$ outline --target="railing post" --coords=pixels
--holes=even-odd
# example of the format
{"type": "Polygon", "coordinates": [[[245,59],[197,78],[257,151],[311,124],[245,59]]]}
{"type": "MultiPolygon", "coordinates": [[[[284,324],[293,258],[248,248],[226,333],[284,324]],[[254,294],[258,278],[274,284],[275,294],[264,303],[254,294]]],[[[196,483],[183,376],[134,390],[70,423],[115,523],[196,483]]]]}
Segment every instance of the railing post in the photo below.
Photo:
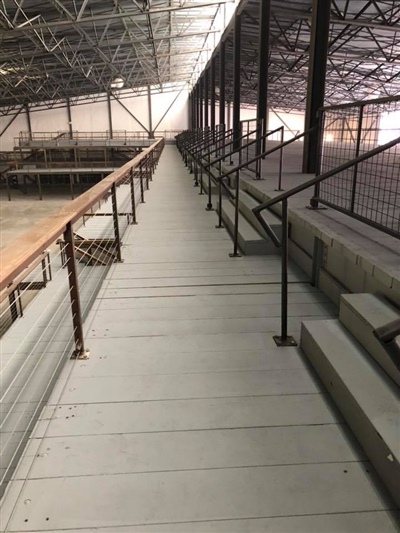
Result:
{"type": "MultiPolygon", "coordinates": [[[[224,226],[222,220],[222,203],[223,199],[222,194],[222,180],[220,179],[218,180],[218,186],[219,184],[218,191],[219,196],[218,203],[219,208],[218,211],[218,225],[214,226],[217,228],[223,228],[224,226]]],[[[219,178],[222,176],[222,161],[220,161],[219,164],[219,178]]]]}
{"type": "Polygon", "coordinates": [[[144,197],[144,193],[143,174],[143,167],[142,160],[141,160],[139,165],[140,181],[141,200],[141,203],[145,203],[144,197]]]}
{"type": "Polygon", "coordinates": [[[112,203],[113,219],[114,231],[115,241],[117,256],[117,261],[120,262],[122,261],[121,248],[121,244],[119,228],[118,214],[117,201],[116,190],[116,186],[114,182],[111,189],[112,195],[112,203]]]}
{"type": "Polygon", "coordinates": [[[212,205],[211,185],[211,170],[209,169],[207,170],[208,180],[208,201],[206,209],[206,211],[214,211],[214,209],[212,205]]]}
{"type": "Polygon", "coordinates": [[[145,159],[146,177],[146,190],[149,190],[149,182],[150,176],[149,178],[150,170],[150,159],[149,154],[147,154],[145,159]]]}
{"type": "Polygon", "coordinates": [[[153,151],[151,151],[150,154],[150,181],[154,180],[153,179],[154,165],[154,160],[153,151]]]}
{"type": "MultiPolygon", "coordinates": [[[[325,115],[323,110],[319,110],[318,121],[318,149],[316,171],[317,176],[321,174],[322,156],[324,133],[325,115]]],[[[327,209],[324,207],[319,207],[320,187],[320,183],[317,183],[314,188],[314,195],[310,202],[310,209],[327,209]]]]}
{"type": "Polygon", "coordinates": [[[237,171],[236,174],[236,186],[235,209],[235,215],[234,238],[234,249],[233,253],[229,254],[230,257],[241,257],[241,255],[238,250],[238,240],[239,218],[239,196],[240,186],[239,175],[239,171],[237,171]]]}
{"type": "Polygon", "coordinates": [[[135,189],[134,178],[134,172],[132,167],[130,170],[130,188],[131,196],[132,216],[132,225],[137,225],[136,212],[135,189]]]}
{"type": "Polygon", "coordinates": [[[13,291],[8,295],[10,312],[11,317],[11,321],[14,322],[19,318],[18,310],[16,302],[15,291],[13,291]]]}
{"type": "Polygon", "coordinates": [[[289,233],[288,206],[288,201],[286,198],[282,200],[282,260],[281,264],[282,268],[281,279],[281,336],[273,336],[277,346],[296,346],[297,344],[292,336],[288,336],[288,328],[287,324],[288,320],[288,255],[289,233]]]}
{"type": "MultiPolygon", "coordinates": [[[[211,171],[209,167],[207,171],[208,177],[208,201],[206,209],[206,211],[212,211],[214,210],[212,204],[212,190],[211,171]]],[[[208,160],[209,164],[211,160],[211,156],[209,156],[209,162],[208,160]]]]}
{"type": "Polygon", "coordinates": [[[72,355],[72,358],[79,359],[87,359],[89,355],[89,351],[85,348],[83,330],[83,323],[81,309],[80,298],[76,260],[75,253],[73,228],[71,222],[68,222],[64,233],[64,240],[65,244],[64,249],[66,263],[68,275],[71,306],[74,335],[75,349],[72,355]]]}
{"type": "MultiPolygon", "coordinates": [[[[361,105],[360,108],[359,113],[356,145],[355,158],[359,157],[360,153],[362,130],[363,126],[364,106],[365,105],[361,105]]],[[[356,163],[354,167],[352,188],[350,210],[352,212],[354,212],[355,199],[357,186],[358,168],[358,163],[356,163]]]]}
{"type": "Polygon", "coordinates": [[[194,167],[194,173],[195,177],[194,180],[194,187],[198,187],[199,186],[198,173],[198,169],[197,162],[192,157],[192,164],[194,167]]]}
{"type": "Polygon", "coordinates": [[[203,195],[204,193],[203,173],[203,168],[201,164],[199,166],[196,160],[196,163],[197,167],[200,167],[200,190],[199,195],[203,195]]]}

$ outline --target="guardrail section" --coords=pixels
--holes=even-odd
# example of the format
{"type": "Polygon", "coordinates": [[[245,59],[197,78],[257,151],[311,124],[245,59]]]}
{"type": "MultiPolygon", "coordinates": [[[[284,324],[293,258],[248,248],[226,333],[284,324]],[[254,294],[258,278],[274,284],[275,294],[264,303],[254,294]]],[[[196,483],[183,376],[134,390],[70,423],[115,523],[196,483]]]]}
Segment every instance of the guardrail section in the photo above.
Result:
{"type": "Polygon", "coordinates": [[[122,237],[129,225],[137,223],[137,205],[144,201],[146,191],[164,146],[164,139],[161,139],[60,210],[50,216],[2,251],[2,262],[0,286],[0,318],[2,353],[0,372],[2,386],[1,390],[0,433],[1,438],[0,461],[0,491],[1,495],[41,410],[45,404],[65,360],[72,353],[74,358],[87,358],[89,354],[85,344],[83,324],[109,267],[114,263],[122,260],[122,237]]]}

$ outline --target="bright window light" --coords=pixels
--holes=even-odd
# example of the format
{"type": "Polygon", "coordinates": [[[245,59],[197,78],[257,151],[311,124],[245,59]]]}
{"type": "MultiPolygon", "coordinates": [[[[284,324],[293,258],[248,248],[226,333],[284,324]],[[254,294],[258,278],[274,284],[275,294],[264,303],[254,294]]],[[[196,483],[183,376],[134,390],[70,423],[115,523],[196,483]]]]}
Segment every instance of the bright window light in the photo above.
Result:
{"type": "Polygon", "coordinates": [[[385,144],[398,137],[400,137],[400,111],[396,111],[392,112],[381,114],[379,129],[378,142],[380,145],[385,144]]]}

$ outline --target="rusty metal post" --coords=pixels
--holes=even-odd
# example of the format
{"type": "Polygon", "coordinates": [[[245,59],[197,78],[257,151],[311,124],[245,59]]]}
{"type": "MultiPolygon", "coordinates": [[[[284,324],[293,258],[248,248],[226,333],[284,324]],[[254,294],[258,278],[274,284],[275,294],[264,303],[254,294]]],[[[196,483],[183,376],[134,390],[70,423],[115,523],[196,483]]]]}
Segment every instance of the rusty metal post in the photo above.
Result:
{"type": "Polygon", "coordinates": [[[141,199],[141,203],[145,203],[144,197],[144,193],[143,176],[143,167],[142,160],[141,160],[139,165],[140,179],[140,183],[141,199]]]}
{"type": "Polygon", "coordinates": [[[78,276],[76,264],[73,229],[71,222],[69,222],[66,226],[64,233],[64,251],[66,258],[66,263],[68,274],[70,298],[74,333],[75,349],[72,355],[72,358],[81,359],[87,359],[89,355],[89,351],[85,349],[83,330],[83,324],[81,311],[79,287],[78,284],[78,276]]]}
{"type": "Polygon", "coordinates": [[[19,317],[15,294],[15,291],[13,291],[8,295],[10,312],[12,322],[15,322],[18,318],[19,317]]]}
{"type": "Polygon", "coordinates": [[[131,196],[132,216],[132,224],[135,225],[137,224],[136,213],[135,191],[134,176],[133,167],[132,169],[131,167],[130,174],[130,188],[131,196]]]}
{"type": "Polygon", "coordinates": [[[117,201],[116,192],[116,186],[114,182],[111,189],[112,199],[112,206],[113,216],[114,232],[116,248],[117,256],[117,261],[122,262],[121,248],[121,244],[119,228],[118,213],[117,201]]]}
{"type": "Polygon", "coordinates": [[[150,159],[149,155],[146,155],[145,159],[146,177],[146,190],[149,190],[149,175],[151,171],[150,166],[150,159]]]}

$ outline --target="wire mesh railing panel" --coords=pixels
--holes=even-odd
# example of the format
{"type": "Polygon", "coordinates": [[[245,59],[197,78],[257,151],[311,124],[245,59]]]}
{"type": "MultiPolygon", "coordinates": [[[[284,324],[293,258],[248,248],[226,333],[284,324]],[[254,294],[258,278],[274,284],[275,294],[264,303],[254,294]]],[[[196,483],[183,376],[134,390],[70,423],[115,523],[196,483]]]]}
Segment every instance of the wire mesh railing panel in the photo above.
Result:
{"type": "Polygon", "coordinates": [[[245,169],[254,174],[256,179],[260,179],[261,169],[261,160],[251,162],[261,150],[262,146],[255,142],[251,143],[262,135],[262,129],[263,121],[259,119],[253,119],[249,120],[241,121],[240,126],[241,147],[239,155],[239,164],[249,162],[245,169]]]}
{"type": "MultiPolygon", "coordinates": [[[[392,234],[400,235],[399,221],[400,203],[400,147],[395,146],[324,181],[319,185],[318,196],[321,201],[355,215],[380,229],[387,230],[392,234]]],[[[361,102],[353,105],[339,106],[325,109],[323,113],[321,139],[320,174],[327,172],[360,156],[400,136],[400,98],[361,102]]]]}

